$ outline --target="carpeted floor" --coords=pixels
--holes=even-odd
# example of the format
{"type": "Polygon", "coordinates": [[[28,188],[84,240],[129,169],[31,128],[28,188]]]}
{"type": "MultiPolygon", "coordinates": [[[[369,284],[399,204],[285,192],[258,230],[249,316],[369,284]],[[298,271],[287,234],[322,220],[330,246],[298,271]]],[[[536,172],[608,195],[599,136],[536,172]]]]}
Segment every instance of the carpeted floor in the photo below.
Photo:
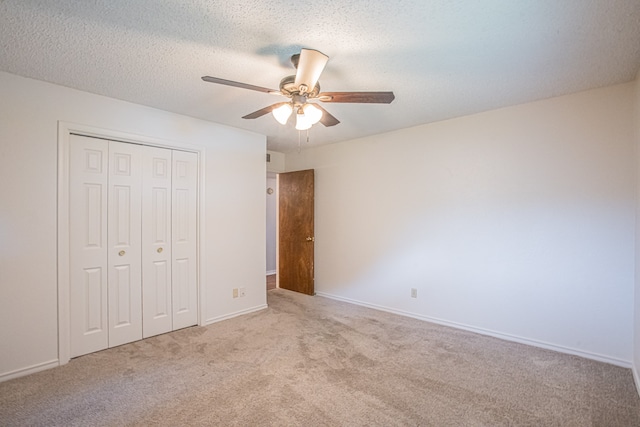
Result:
{"type": "Polygon", "coordinates": [[[640,402],[629,370],[593,361],[487,337],[319,297],[311,297],[278,289],[268,292],[269,309],[204,327],[190,328],[77,358],[64,366],[0,384],[0,426],[106,426],[135,425],[200,426],[558,426],[640,426],[640,402]]]}
{"type": "Polygon", "coordinates": [[[276,289],[276,274],[271,274],[273,275],[267,275],[266,278],[266,284],[267,290],[271,290],[276,289]]]}

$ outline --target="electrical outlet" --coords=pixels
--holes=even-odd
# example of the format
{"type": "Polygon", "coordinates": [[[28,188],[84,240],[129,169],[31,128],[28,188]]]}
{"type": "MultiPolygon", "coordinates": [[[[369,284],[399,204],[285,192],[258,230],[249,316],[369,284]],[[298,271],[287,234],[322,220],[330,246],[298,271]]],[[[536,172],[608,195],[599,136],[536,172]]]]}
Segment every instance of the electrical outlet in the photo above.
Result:
{"type": "Polygon", "coordinates": [[[411,298],[417,298],[417,289],[415,288],[411,288],[411,298]]]}
{"type": "Polygon", "coordinates": [[[245,297],[246,295],[246,288],[242,287],[240,288],[239,289],[239,297],[245,297]]]}
{"type": "Polygon", "coordinates": [[[238,288],[234,288],[233,291],[233,298],[238,298],[238,288]]]}

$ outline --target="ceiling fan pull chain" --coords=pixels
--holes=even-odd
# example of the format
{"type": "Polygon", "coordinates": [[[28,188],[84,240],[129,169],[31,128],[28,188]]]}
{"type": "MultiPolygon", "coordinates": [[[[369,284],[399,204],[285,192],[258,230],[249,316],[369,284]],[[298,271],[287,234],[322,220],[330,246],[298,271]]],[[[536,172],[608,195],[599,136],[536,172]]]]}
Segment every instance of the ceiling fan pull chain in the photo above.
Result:
{"type": "Polygon", "coordinates": [[[301,132],[299,129],[298,134],[298,154],[302,153],[301,152],[301,132]]]}
{"type": "Polygon", "coordinates": [[[308,145],[310,140],[309,135],[309,129],[307,129],[306,142],[308,145]]]}

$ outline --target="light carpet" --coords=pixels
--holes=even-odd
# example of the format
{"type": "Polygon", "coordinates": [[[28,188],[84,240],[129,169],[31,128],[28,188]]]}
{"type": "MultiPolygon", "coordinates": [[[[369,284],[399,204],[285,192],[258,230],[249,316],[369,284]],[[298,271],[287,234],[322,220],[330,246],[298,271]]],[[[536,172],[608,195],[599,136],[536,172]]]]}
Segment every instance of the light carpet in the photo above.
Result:
{"type": "Polygon", "coordinates": [[[279,289],[268,292],[268,309],[204,327],[193,327],[80,357],[59,368],[0,383],[0,426],[125,426],[146,425],[173,426],[579,426],[640,426],[640,402],[629,369],[480,335],[320,297],[311,297],[279,289]]]}

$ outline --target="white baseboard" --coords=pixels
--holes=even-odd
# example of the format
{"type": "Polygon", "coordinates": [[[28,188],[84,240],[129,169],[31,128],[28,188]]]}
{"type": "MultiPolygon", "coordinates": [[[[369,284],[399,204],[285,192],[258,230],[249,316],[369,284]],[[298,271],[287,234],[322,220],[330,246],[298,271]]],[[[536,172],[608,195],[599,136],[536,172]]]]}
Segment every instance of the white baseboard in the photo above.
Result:
{"type": "MultiPolygon", "coordinates": [[[[425,321],[468,331],[501,339],[559,352],[573,355],[614,365],[626,368],[632,368],[631,362],[617,358],[557,345],[518,336],[498,332],[468,325],[449,321],[404,311],[339,296],[322,292],[316,292],[316,295],[374,309],[417,319],[425,321]]],[[[636,374],[636,385],[640,384],[636,374]]]]}
{"type": "Polygon", "coordinates": [[[271,275],[276,274],[276,270],[269,270],[271,271],[267,271],[266,274],[267,276],[271,275]]]}
{"type": "Polygon", "coordinates": [[[60,366],[58,359],[55,359],[50,361],[44,362],[27,367],[8,372],[0,375],[0,382],[7,381],[16,378],[28,375],[45,370],[60,366]]]}
{"type": "Polygon", "coordinates": [[[638,373],[637,367],[635,365],[631,367],[633,375],[633,376],[636,388],[636,390],[640,397],[640,376],[638,373]]]}
{"type": "Polygon", "coordinates": [[[205,326],[222,321],[254,312],[268,308],[269,307],[265,304],[258,306],[243,310],[242,310],[224,315],[218,316],[211,318],[205,320],[203,326],[205,326]]]}

